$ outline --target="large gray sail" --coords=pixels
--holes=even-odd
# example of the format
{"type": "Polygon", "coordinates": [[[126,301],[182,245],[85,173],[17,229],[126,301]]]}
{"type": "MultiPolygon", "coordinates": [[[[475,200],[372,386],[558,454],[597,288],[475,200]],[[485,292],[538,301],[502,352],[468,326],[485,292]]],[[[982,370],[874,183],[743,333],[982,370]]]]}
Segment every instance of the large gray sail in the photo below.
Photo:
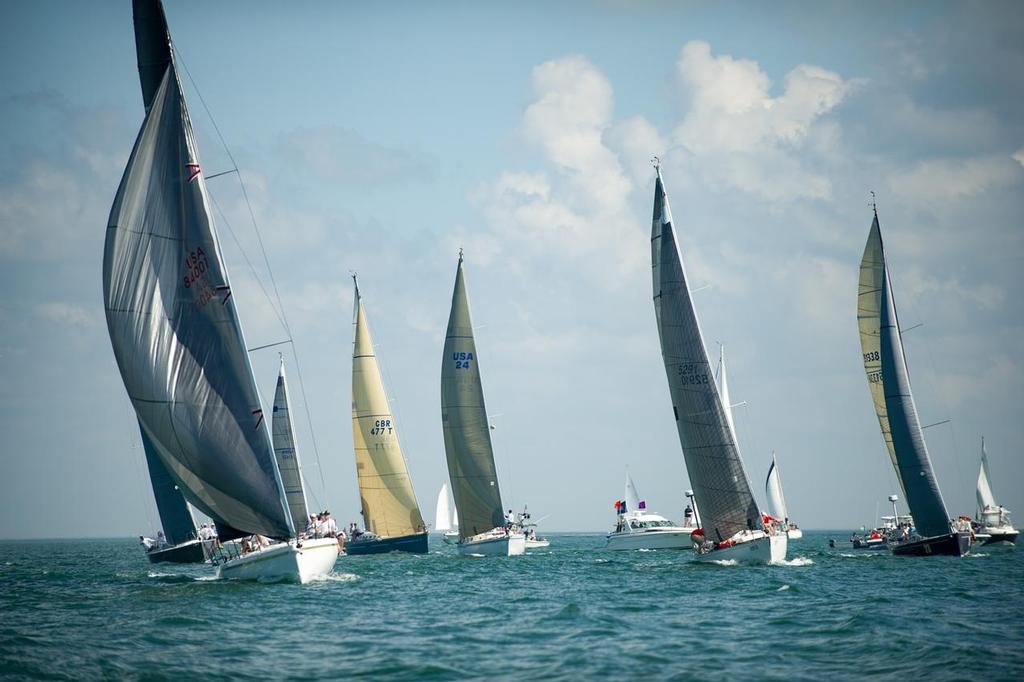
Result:
{"type": "Polygon", "coordinates": [[[446,454],[453,495],[459,519],[460,537],[470,537],[504,525],[503,512],[491,441],[465,284],[462,255],[460,253],[442,362],[441,385],[442,421],[446,454]]]}
{"type": "Polygon", "coordinates": [[[651,236],[654,304],[674,414],[689,478],[701,515],[706,537],[715,542],[725,540],[742,530],[762,528],[762,517],[752,494],[726,410],[714,381],[675,235],[670,208],[659,169],[656,182],[651,236]]]}
{"type": "MultiPolygon", "coordinates": [[[[119,369],[141,425],[159,457],[188,500],[223,527],[280,538],[294,535],[272,449],[209,209],[207,193],[189,117],[172,58],[163,75],[133,149],[110,214],[104,251],[103,284],[107,324],[119,369]]],[[[140,29],[139,14],[135,15],[138,41],[151,39],[155,31],[140,29]]]]}
{"type": "Polygon", "coordinates": [[[195,520],[184,496],[157,454],[155,447],[140,424],[141,437],[155,500],[163,531],[169,544],[176,545],[196,538],[195,520]]]}
{"type": "MultiPolygon", "coordinates": [[[[949,518],[930,461],[912,394],[888,270],[884,263],[884,250],[880,316],[880,352],[881,376],[893,448],[896,454],[899,475],[917,531],[925,538],[951,533],[949,518]]],[[[877,229],[877,215],[872,230],[877,229]]]]}
{"type": "Polygon", "coordinates": [[[308,508],[303,486],[300,462],[294,438],[283,358],[282,359],[276,386],[271,423],[274,452],[295,530],[304,528],[308,521],[308,508]]]}

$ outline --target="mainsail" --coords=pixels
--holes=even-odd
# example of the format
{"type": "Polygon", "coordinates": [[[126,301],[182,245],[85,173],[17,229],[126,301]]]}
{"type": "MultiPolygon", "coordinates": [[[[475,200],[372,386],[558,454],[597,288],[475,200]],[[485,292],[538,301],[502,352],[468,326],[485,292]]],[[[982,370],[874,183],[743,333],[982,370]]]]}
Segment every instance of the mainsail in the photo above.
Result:
{"type": "Polygon", "coordinates": [[[106,316],[115,358],[145,437],[188,501],[216,521],[225,537],[250,532],[284,539],[294,534],[262,409],[215,230],[189,115],[181,90],[163,12],[156,0],[134,2],[140,73],[147,113],[118,189],[109,218],[104,249],[103,286],[106,316]],[[154,85],[156,64],[165,64],[156,89],[154,85]]]}
{"type": "Polygon", "coordinates": [[[459,516],[460,535],[464,539],[504,525],[502,505],[482,387],[466,289],[462,255],[460,251],[443,354],[441,374],[441,395],[442,421],[447,462],[454,499],[459,516]]]}
{"type": "Polygon", "coordinates": [[[396,422],[387,399],[359,291],[357,284],[355,290],[355,322],[352,376],[352,409],[354,450],[363,519],[366,529],[382,537],[395,537],[425,532],[425,527],[398,438],[396,422]]]}
{"type": "Polygon", "coordinates": [[[883,435],[919,534],[926,538],[950,533],[949,517],[933,472],[911,391],[907,366],[876,211],[860,266],[858,305],[858,319],[865,371],[883,435]]]}
{"type": "Polygon", "coordinates": [[[307,527],[308,521],[308,510],[303,484],[300,462],[294,439],[283,357],[282,358],[276,387],[272,418],[272,432],[274,452],[283,485],[293,524],[296,530],[307,527]]]}
{"type": "Polygon", "coordinates": [[[982,512],[990,508],[994,509],[998,507],[989,481],[987,453],[985,447],[984,437],[982,438],[981,453],[981,462],[976,492],[978,508],[978,518],[981,517],[982,512]]]}
{"type": "Polygon", "coordinates": [[[140,424],[140,433],[162,529],[169,544],[176,545],[196,538],[195,520],[186,500],[159,457],[153,444],[140,424]]]}
{"type": "Polygon", "coordinates": [[[447,483],[444,483],[438,495],[435,512],[435,521],[434,528],[438,531],[448,531],[452,529],[453,524],[447,483]]]}
{"type": "Polygon", "coordinates": [[[769,469],[766,481],[766,492],[770,513],[776,518],[784,521],[788,523],[788,512],[782,488],[781,479],[774,452],[772,453],[772,462],[769,469]]]}
{"type": "Polygon", "coordinates": [[[726,408],[712,377],[710,364],[690,294],[661,174],[659,168],[655,189],[652,230],[653,297],[662,351],[677,427],[689,477],[709,540],[722,541],[743,530],[760,528],[762,523],[760,512],[752,494],[726,408]]]}

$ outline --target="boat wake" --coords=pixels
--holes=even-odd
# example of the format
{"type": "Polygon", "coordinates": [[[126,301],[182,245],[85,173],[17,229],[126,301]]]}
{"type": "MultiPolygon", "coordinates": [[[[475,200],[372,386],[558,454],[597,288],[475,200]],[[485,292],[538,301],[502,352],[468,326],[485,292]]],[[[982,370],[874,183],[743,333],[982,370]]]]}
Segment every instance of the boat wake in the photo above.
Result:
{"type": "Polygon", "coordinates": [[[706,563],[722,566],[735,566],[740,565],[738,561],[734,559],[721,559],[717,560],[711,560],[706,563]]]}
{"type": "Polygon", "coordinates": [[[871,551],[873,552],[849,553],[840,553],[839,556],[845,558],[871,558],[881,556],[885,554],[882,552],[871,551]]]}
{"type": "Polygon", "coordinates": [[[795,557],[792,559],[773,562],[773,565],[786,566],[806,566],[813,565],[814,561],[805,557],[795,557]]]}
{"type": "Polygon", "coordinates": [[[787,591],[791,588],[789,584],[784,584],[778,588],[777,589],[778,592],[787,591]]]}
{"type": "Polygon", "coordinates": [[[360,579],[358,575],[351,573],[332,573],[327,575],[317,578],[312,581],[313,583],[324,582],[340,582],[344,583],[356,581],[360,579]]]}

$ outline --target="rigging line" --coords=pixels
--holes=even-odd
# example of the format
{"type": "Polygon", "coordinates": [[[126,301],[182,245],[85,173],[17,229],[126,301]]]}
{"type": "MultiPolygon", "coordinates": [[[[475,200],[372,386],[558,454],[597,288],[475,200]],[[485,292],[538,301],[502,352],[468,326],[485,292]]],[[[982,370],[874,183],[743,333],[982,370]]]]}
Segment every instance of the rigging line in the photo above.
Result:
{"type": "MultiPolygon", "coordinates": [[[[275,313],[290,339],[293,335],[288,324],[280,294],[276,282],[249,197],[236,161],[213,115],[185,63],[183,58],[181,63],[223,147],[231,162],[244,198],[271,283],[280,311],[275,308],[275,313]]],[[[313,428],[302,375],[297,346],[292,343],[296,372],[303,401],[322,487],[326,489],[316,436],[313,428]]],[[[232,235],[253,271],[255,271],[233,232],[232,235]]],[[[258,277],[256,278],[268,299],[270,298],[258,277]]],[[[180,55],[176,45],[172,44],[172,48],[180,55]]],[[[223,212],[218,205],[218,210],[223,217],[223,212]]]]}

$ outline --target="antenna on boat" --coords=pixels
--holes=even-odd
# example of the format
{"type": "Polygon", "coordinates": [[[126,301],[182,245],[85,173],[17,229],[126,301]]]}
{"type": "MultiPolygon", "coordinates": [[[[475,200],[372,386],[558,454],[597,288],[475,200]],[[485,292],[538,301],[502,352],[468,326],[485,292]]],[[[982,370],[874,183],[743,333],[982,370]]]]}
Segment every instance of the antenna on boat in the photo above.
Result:
{"type": "Polygon", "coordinates": [[[460,246],[458,251],[459,257],[459,262],[462,263],[464,254],[463,247],[460,246]]]}
{"type": "Polygon", "coordinates": [[[877,206],[876,199],[877,199],[875,191],[869,190],[871,196],[871,200],[870,205],[872,207],[875,218],[877,218],[877,206]]]}
{"type": "Polygon", "coordinates": [[[661,159],[656,155],[651,157],[651,161],[652,165],[656,170],[660,170],[661,159]]]}

